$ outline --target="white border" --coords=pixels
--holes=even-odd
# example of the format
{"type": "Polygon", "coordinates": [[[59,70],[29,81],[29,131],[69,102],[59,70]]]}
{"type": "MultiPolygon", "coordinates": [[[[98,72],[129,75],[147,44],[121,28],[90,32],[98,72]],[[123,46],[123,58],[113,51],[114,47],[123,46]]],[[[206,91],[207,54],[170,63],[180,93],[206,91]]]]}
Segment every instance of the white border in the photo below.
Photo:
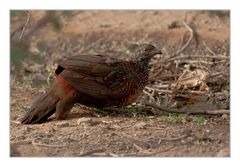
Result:
{"type": "Polygon", "coordinates": [[[188,0],[166,0],[162,1],[150,0],[145,1],[141,0],[135,1],[137,0],[121,0],[117,1],[109,0],[84,0],[86,1],[72,0],[65,1],[59,0],[50,0],[52,1],[46,0],[37,1],[27,0],[22,1],[16,0],[12,0],[8,3],[8,7],[13,9],[27,9],[25,8],[34,9],[228,9],[234,6],[234,3],[230,3],[230,1],[226,2],[225,0],[209,1],[211,0],[194,0],[196,1],[188,0]]]}
{"type": "Polygon", "coordinates": [[[111,0],[66,0],[68,1],[56,0],[10,0],[7,2],[2,1],[0,8],[1,23],[0,27],[1,39],[0,59],[1,77],[0,93],[1,97],[0,102],[1,106],[0,117],[0,125],[1,129],[0,136],[0,159],[4,158],[5,162],[1,161],[2,165],[29,166],[62,165],[65,166],[69,165],[86,166],[92,165],[97,166],[101,165],[106,166],[120,165],[145,166],[154,164],[158,166],[197,166],[237,166],[234,164],[239,164],[240,158],[239,149],[240,151],[240,118],[238,108],[240,108],[240,103],[238,102],[240,94],[240,55],[239,51],[240,47],[240,27],[239,23],[240,17],[240,1],[236,0],[229,1],[223,0],[163,0],[165,1],[151,0],[144,1],[136,0],[121,0],[117,1],[111,0]],[[9,78],[9,9],[231,9],[231,91],[231,158],[129,158],[125,159],[117,158],[106,158],[102,159],[98,158],[46,158],[42,159],[34,158],[9,158],[9,78]]]}

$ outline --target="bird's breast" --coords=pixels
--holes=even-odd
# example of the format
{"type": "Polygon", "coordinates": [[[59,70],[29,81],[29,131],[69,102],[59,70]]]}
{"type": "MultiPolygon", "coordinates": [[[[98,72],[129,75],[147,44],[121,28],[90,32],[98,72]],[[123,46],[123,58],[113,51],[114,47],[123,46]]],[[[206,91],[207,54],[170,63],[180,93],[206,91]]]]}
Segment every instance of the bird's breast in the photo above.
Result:
{"type": "Polygon", "coordinates": [[[118,93],[118,96],[115,96],[117,100],[116,101],[117,105],[120,106],[125,106],[131,104],[137,100],[137,99],[141,94],[143,90],[147,83],[148,79],[148,75],[140,75],[131,79],[124,84],[121,89],[121,93],[118,93]]]}

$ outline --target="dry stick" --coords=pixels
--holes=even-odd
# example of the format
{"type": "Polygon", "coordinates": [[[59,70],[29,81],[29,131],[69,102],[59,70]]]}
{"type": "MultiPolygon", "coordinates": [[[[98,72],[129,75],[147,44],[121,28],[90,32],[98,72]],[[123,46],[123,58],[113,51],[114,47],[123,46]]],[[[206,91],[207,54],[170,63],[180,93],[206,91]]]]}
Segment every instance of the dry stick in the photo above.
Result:
{"type": "Polygon", "coordinates": [[[209,59],[224,60],[229,60],[229,57],[221,55],[217,55],[213,56],[209,55],[185,55],[177,57],[176,57],[166,60],[159,62],[162,63],[171,62],[176,60],[185,59],[197,59],[195,58],[209,59]]]}
{"type": "Polygon", "coordinates": [[[184,134],[178,137],[168,138],[163,138],[159,140],[163,141],[175,141],[183,139],[188,137],[190,135],[188,134],[184,134]]]}
{"type": "Polygon", "coordinates": [[[134,153],[126,154],[119,155],[122,156],[152,156],[157,154],[160,153],[168,151],[176,146],[173,145],[163,150],[155,150],[157,151],[153,150],[151,151],[150,149],[138,151],[140,152],[137,152],[141,154],[134,153]]]}
{"type": "Polygon", "coordinates": [[[146,150],[135,143],[133,143],[133,146],[139,151],[146,150]]]}
{"type": "Polygon", "coordinates": [[[143,93],[149,96],[151,98],[149,99],[155,100],[153,96],[148,92],[144,90],[143,89],[143,93]]]}
{"type": "Polygon", "coordinates": [[[207,45],[205,41],[203,41],[203,44],[206,48],[212,55],[216,56],[216,55],[207,45]]]}
{"type": "MultiPolygon", "coordinates": [[[[139,153],[141,153],[146,156],[148,156],[163,152],[167,151],[172,148],[173,148],[172,146],[166,149],[157,151],[152,150],[148,149],[146,150],[140,147],[134,143],[133,145],[139,150],[139,153]]],[[[178,137],[170,138],[163,138],[159,140],[161,141],[176,141],[181,140],[188,137],[190,134],[185,134],[178,137]]]]}
{"type": "Polygon", "coordinates": [[[88,51],[95,46],[96,46],[96,44],[100,43],[103,39],[104,38],[100,38],[98,39],[94,42],[89,45],[83,50],[81,52],[83,53],[88,51]]]}
{"type": "MultiPolygon", "coordinates": [[[[175,57],[185,50],[188,46],[192,40],[194,36],[195,33],[194,33],[193,29],[189,26],[187,25],[185,21],[183,21],[183,23],[186,28],[190,33],[190,36],[187,42],[177,51],[174,55],[170,57],[170,59],[175,57]]],[[[167,63],[164,67],[165,68],[163,68],[156,73],[151,76],[150,76],[149,80],[154,80],[152,79],[159,75],[166,69],[172,68],[171,67],[175,64],[172,62],[167,63]]]]}
{"type": "Polygon", "coordinates": [[[19,40],[21,40],[23,34],[27,25],[29,21],[30,12],[27,12],[27,18],[25,23],[22,29],[22,31],[19,37],[19,40]]]}
{"type": "Polygon", "coordinates": [[[118,157],[120,156],[114,153],[109,152],[111,153],[106,153],[106,155],[113,157],[118,157]]]}
{"type": "Polygon", "coordinates": [[[146,154],[143,155],[146,156],[151,156],[164,152],[168,151],[175,147],[173,144],[172,146],[170,146],[167,148],[163,150],[159,150],[154,152],[155,151],[150,152],[146,154]]]}
{"type": "MultiPolygon", "coordinates": [[[[164,108],[156,105],[152,103],[147,103],[149,102],[145,103],[145,106],[147,106],[155,108],[162,111],[162,112],[167,113],[181,113],[177,110],[164,108]]],[[[157,114],[157,112],[155,111],[152,112],[155,114],[157,114]]]]}
{"type": "MultiPolygon", "coordinates": [[[[137,152],[141,154],[140,155],[144,156],[148,156],[163,152],[168,151],[168,150],[173,148],[173,146],[170,147],[166,149],[162,150],[157,150],[145,149],[141,147],[135,143],[133,143],[133,146],[140,152],[137,152]]],[[[168,138],[161,138],[160,141],[176,141],[181,140],[188,137],[190,135],[189,131],[188,133],[182,135],[178,137],[168,138]]],[[[128,156],[137,155],[137,153],[133,153],[129,154],[125,154],[124,156],[128,156]]]]}
{"type": "MultiPolygon", "coordinates": [[[[220,115],[227,114],[227,115],[231,113],[229,112],[231,111],[222,109],[218,110],[201,110],[187,111],[186,113],[186,111],[171,109],[164,108],[156,105],[156,104],[151,103],[147,103],[144,105],[149,106],[162,111],[166,113],[170,113],[183,114],[198,115],[220,115]]],[[[156,113],[155,110],[154,113],[156,113]]]]}
{"type": "MultiPolygon", "coordinates": [[[[186,93],[184,94],[196,95],[203,95],[207,92],[197,91],[192,91],[194,90],[189,91],[179,90],[179,92],[175,92],[172,90],[158,89],[158,88],[144,87],[147,89],[153,91],[159,92],[166,93],[170,94],[177,93],[180,95],[182,95],[187,96],[183,94],[186,93]]],[[[171,87],[172,88],[176,88],[177,85],[175,84],[173,84],[167,87],[166,88],[166,89],[171,87]]]]}
{"type": "Polygon", "coordinates": [[[228,74],[225,74],[221,72],[217,72],[212,74],[209,76],[213,78],[221,75],[225,76],[224,75],[228,76],[228,74]]]}
{"type": "Polygon", "coordinates": [[[167,127],[164,125],[161,126],[163,127],[143,127],[146,129],[161,130],[162,130],[167,127]]]}
{"type": "Polygon", "coordinates": [[[188,25],[187,25],[185,21],[183,21],[184,26],[185,26],[190,33],[190,36],[188,40],[185,44],[186,45],[184,45],[174,54],[174,58],[176,56],[185,50],[188,46],[193,38],[194,34],[194,32],[192,28],[188,25]]]}
{"type": "Polygon", "coordinates": [[[17,124],[21,124],[21,122],[19,121],[11,121],[11,123],[17,124]]]}
{"type": "Polygon", "coordinates": [[[23,29],[25,24],[22,25],[18,27],[12,32],[11,31],[10,38],[12,41],[13,36],[19,31],[23,29]]]}
{"type": "Polygon", "coordinates": [[[33,32],[37,31],[37,29],[41,28],[43,26],[47,23],[51,21],[55,18],[55,14],[47,14],[41,18],[37,23],[36,25],[32,27],[32,29],[27,33],[29,34],[26,34],[24,38],[26,38],[26,39],[31,35],[32,35],[33,32]]]}
{"type": "Polygon", "coordinates": [[[36,143],[32,142],[32,145],[41,146],[45,147],[56,148],[65,147],[68,145],[52,145],[40,143],[36,143]]]}
{"type": "Polygon", "coordinates": [[[86,156],[91,155],[97,153],[101,153],[107,150],[105,149],[94,149],[96,150],[92,150],[84,152],[78,155],[81,156],[86,156]]]}
{"type": "Polygon", "coordinates": [[[159,88],[154,88],[147,86],[144,87],[147,89],[153,91],[157,91],[161,92],[162,91],[166,91],[164,90],[169,88],[172,86],[168,84],[165,85],[161,85],[157,87],[159,88]],[[164,88],[164,89],[160,89],[160,88],[164,88]]]}
{"type": "MultiPolygon", "coordinates": [[[[17,45],[22,41],[27,41],[30,36],[35,32],[46,24],[53,20],[55,18],[55,14],[47,14],[41,18],[27,33],[23,36],[21,37],[21,41],[15,41],[12,42],[12,46],[16,46],[17,45]]],[[[13,35],[14,34],[11,34],[11,38],[13,35]]],[[[19,30],[19,28],[16,29],[19,30]]]]}
{"type": "Polygon", "coordinates": [[[49,74],[47,78],[47,84],[50,85],[50,77],[52,77],[52,75],[55,79],[55,74],[54,76],[52,72],[50,73],[49,74]]]}
{"type": "MultiPolygon", "coordinates": [[[[155,90],[157,93],[164,94],[172,94],[174,92],[171,90],[163,90],[157,89],[155,90]]],[[[155,100],[155,99],[154,98],[154,100],[155,100]]]]}

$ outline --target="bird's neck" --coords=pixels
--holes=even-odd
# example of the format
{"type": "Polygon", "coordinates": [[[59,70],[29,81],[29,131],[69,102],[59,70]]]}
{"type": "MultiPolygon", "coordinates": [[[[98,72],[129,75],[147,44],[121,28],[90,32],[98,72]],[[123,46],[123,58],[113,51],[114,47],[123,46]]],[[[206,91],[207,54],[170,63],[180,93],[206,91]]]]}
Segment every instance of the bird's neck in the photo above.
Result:
{"type": "Polygon", "coordinates": [[[137,71],[141,73],[147,74],[146,73],[148,74],[149,70],[149,66],[148,65],[149,61],[147,60],[143,60],[145,61],[140,61],[136,62],[135,66],[137,71]]]}

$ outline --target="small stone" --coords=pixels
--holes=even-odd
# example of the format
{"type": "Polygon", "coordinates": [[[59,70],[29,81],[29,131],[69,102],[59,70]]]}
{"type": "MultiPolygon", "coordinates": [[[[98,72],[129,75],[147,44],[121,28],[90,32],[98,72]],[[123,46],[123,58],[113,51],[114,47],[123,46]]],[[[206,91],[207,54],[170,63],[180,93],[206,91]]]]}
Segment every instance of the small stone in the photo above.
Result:
{"type": "Polygon", "coordinates": [[[79,120],[78,118],[77,124],[79,125],[83,123],[92,123],[93,119],[92,121],[92,118],[80,118],[79,120]]]}
{"type": "Polygon", "coordinates": [[[146,125],[148,125],[144,122],[138,122],[140,123],[136,123],[134,126],[134,128],[145,128],[146,125]]]}
{"type": "Polygon", "coordinates": [[[57,124],[57,127],[63,128],[64,127],[69,127],[71,125],[67,122],[65,122],[57,124]]]}
{"type": "Polygon", "coordinates": [[[230,156],[230,152],[229,148],[225,148],[221,149],[217,154],[217,157],[229,157],[230,156]]]}
{"type": "Polygon", "coordinates": [[[186,144],[188,142],[184,139],[182,139],[181,142],[182,144],[186,144]]]}
{"type": "Polygon", "coordinates": [[[222,117],[224,119],[228,119],[228,115],[227,114],[223,114],[222,117]]]}
{"type": "Polygon", "coordinates": [[[31,130],[31,128],[27,126],[27,127],[24,128],[25,132],[30,132],[31,130]]]}
{"type": "Polygon", "coordinates": [[[206,129],[206,133],[210,133],[210,130],[208,129],[206,129]]]}
{"type": "Polygon", "coordinates": [[[17,139],[18,141],[21,140],[19,141],[24,140],[27,138],[24,136],[18,136],[17,139]]]}
{"type": "Polygon", "coordinates": [[[49,127],[48,132],[51,133],[56,131],[57,130],[53,127],[49,127]]]}

